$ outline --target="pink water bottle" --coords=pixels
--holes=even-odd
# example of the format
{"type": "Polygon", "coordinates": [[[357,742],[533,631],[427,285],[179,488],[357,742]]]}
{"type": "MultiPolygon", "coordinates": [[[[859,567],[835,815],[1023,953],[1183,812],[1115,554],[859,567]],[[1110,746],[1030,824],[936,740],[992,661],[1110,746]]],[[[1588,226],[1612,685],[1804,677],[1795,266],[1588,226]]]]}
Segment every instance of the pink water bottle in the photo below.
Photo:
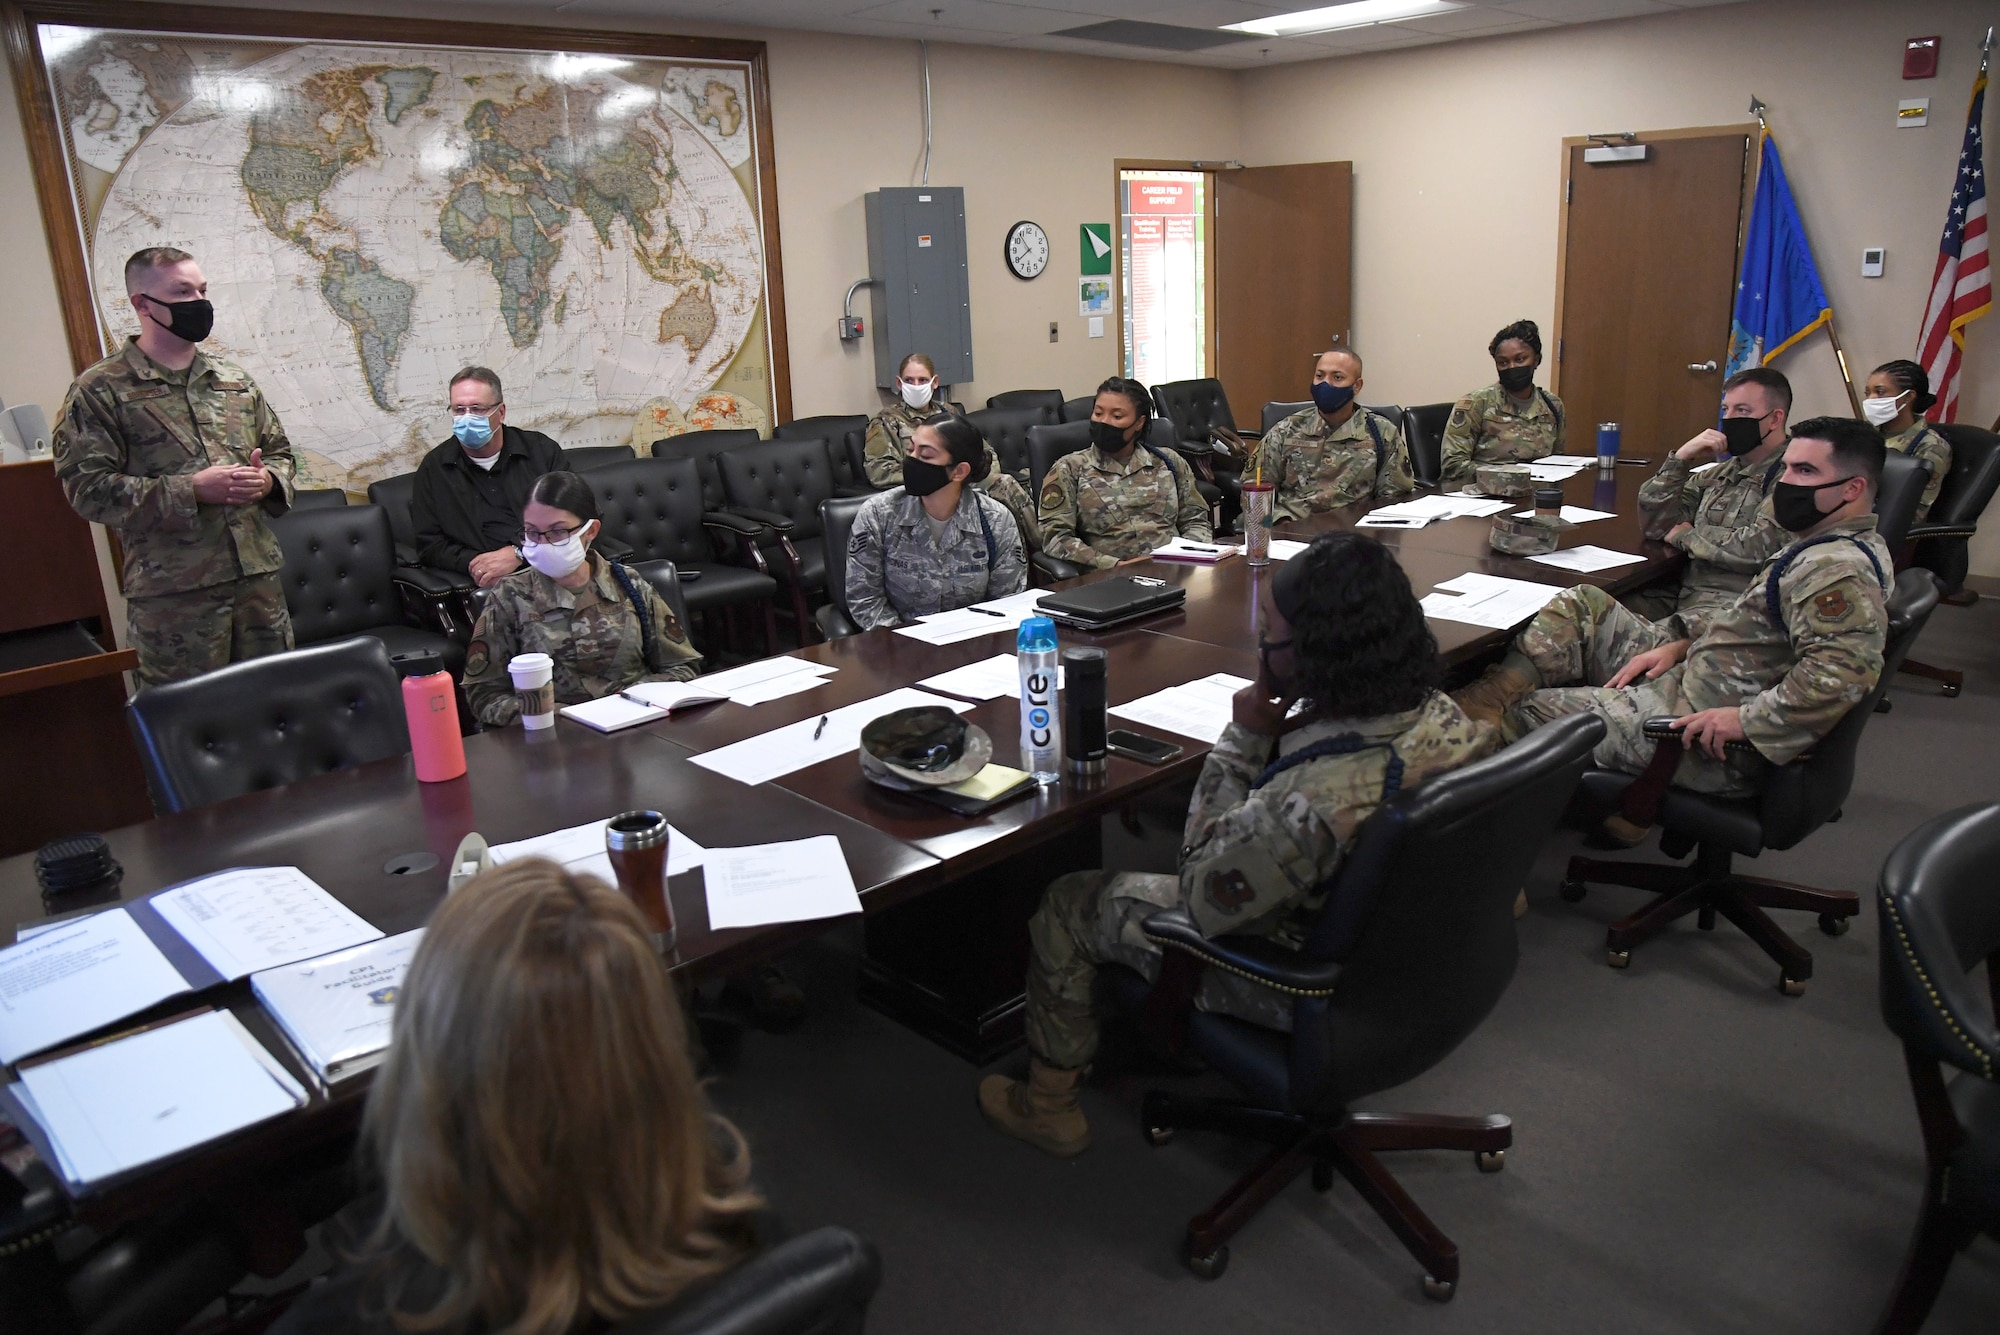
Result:
{"type": "Polygon", "coordinates": [[[439,782],[459,778],[467,770],[452,678],[444,669],[441,655],[432,649],[397,655],[392,661],[402,677],[401,687],[417,779],[424,782],[439,782]]]}

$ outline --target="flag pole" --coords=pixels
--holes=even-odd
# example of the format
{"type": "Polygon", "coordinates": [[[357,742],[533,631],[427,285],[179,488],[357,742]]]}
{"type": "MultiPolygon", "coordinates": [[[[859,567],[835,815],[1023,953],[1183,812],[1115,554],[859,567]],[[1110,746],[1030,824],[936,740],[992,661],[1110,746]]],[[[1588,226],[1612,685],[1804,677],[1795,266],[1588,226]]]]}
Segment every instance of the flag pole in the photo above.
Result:
{"type": "Polygon", "coordinates": [[[1830,308],[1827,317],[1826,328],[1831,346],[1837,360],[1852,410],[1852,415],[1857,418],[1862,417],[1862,408],[1853,383],[1844,351],[1837,334],[1835,322],[1830,308]]]}

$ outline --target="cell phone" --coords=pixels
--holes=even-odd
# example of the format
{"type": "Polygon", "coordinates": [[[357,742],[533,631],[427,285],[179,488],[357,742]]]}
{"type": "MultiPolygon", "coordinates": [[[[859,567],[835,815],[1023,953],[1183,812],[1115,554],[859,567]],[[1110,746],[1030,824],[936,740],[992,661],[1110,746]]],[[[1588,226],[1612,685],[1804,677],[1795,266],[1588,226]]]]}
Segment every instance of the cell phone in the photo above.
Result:
{"type": "Polygon", "coordinates": [[[1114,729],[1106,732],[1105,743],[1107,750],[1148,765],[1162,764],[1180,755],[1183,750],[1182,746],[1126,730],[1114,729]]]}

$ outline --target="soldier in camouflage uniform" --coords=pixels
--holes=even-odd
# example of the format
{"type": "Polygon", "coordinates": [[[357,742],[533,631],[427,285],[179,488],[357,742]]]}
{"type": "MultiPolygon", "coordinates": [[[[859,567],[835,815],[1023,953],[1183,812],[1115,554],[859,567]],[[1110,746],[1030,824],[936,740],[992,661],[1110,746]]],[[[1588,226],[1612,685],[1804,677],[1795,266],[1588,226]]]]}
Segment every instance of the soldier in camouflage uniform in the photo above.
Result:
{"type": "Polygon", "coordinates": [[[1698,637],[1708,618],[1728,608],[1768,558],[1788,543],[1790,537],[1775,521],[1766,502],[1781,472],[1791,389],[1784,376],[1767,368],[1748,368],[1731,377],[1723,388],[1722,428],[1703,431],[1670,455],[1637,494],[1647,536],[1686,551],[1690,560],[1677,587],[1646,589],[1624,600],[1633,611],[1654,619],[1679,616],[1678,637],[1698,637]],[[1695,472],[1697,465],[1720,459],[1714,466],[1695,472]]]}
{"type": "MultiPolygon", "coordinates": [[[[1250,934],[1301,944],[1362,824],[1386,796],[1485,755],[1499,745],[1493,728],[1471,722],[1436,686],[1442,671],[1434,641],[1407,579],[1385,549],[1364,534],[1327,535],[1280,569],[1262,598],[1267,633],[1259,681],[1236,695],[1233,720],[1206,759],[1188,816],[1178,876],[1097,871],[1068,874],[1051,883],[1031,924],[1026,1026],[1031,1059],[1027,1081],[989,1075],[978,1088],[981,1110],[996,1128],[1055,1155],[1075,1155],[1088,1145],[1088,1127],[1075,1096],[1099,1041],[1090,995],[1098,967],[1115,961],[1156,979],[1162,952],[1140,930],[1144,920],[1164,908],[1186,909],[1203,935],[1250,934]],[[1287,710],[1302,697],[1309,711],[1288,724],[1287,710]]],[[[1291,998],[1231,974],[1209,969],[1203,975],[1195,1004],[1281,1030],[1290,1028],[1291,998]]]]}
{"type": "Polygon", "coordinates": [[[57,477],[76,513],[117,533],[123,551],[122,584],[128,603],[127,643],[137,652],[140,685],[166,684],[235,662],[292,648],[292,630],[278,573],[284,558],[266,517],[285,512],[292,498],[295,461],[288,438],[265,397],[242,368],[198,350],[214,320],[204,276],[190,255],[161,246],[140,251],[126,263],[125,280],[143,332],[78,377],[64,400],[51,438],[57,477]]]}
{"type": "Polygon", "coordinates": [[[1407,447],[1398,426],[1355,402],[1355,394],[1363,385],[1361,358],[1344,349],[1323,353],[1316,364],[1311,391],[1316,404],[1277,423],[1259,442],[1254,476],[1274,485],[1273,521],[1303,519],[1314,513],[1340,508],[1371,497],[1396,498],[1410,494],[1415,488],[1407,447]]]}
{"type": "Polygon", "coordinates": [[[1465,395],[1454,407],[1441,442],[1440,486],[1452,490],[1471,484],[1474,465],[1481,462],[1525,462],[1561,452],[1565,439],[1565,413],[1560,399],[1533,384],[1534,371],[1541,364],[1542,352],[1538,329],[1532,321],[1521,320],[1501,330],[1489,345],[1499,377],[1496,383],[1465,395]]]}
{"type": "Polygon", "coordinates": [[[1017,593],[1026,587],[1026,564],[1019,537],[1005,507],[976,487],[991,454],[975,428],[962,418],[940,415],[917,429],[901,468],[902,485],[869,498],[857,516],[849,542],[846,599],[849,616],[864,630],[897,625],[927,615],[1017,593]]]}
{"type": "Polygon", "coordinates": [[[1680,721],[1687,746],[1671,782],[1696,791],[1738,795],[1758,790],[1766,765],[1784,765],[1804,753],[1874,688],[1882,669],[1892,562],[1876,531],[1872,508],[1882,451],[1874,429],[1845,419],[1813,419],[1789,444],[1775,509],[1796,537],[1764,565],[1728,609],[1712,617],[1693,641],[1679,636],[1673,622],[1650,622],[1622,607],[1600,588],[1582,585],[1557,596],[1523,631],[1505,660],[1455,697],[1472,718],[1500,722],[1510,738],[1566,715],[1590,710],[1605,718],[1609,731],[1593,757],[1600,767],[1627,773],[1644,772],[1657,749],[1641,728],[1648,717],[1671,716],[1680,721]],[[1839,487],[1836,509],[1822,512],[1813,486],[1839,487]],[[1728,741],[1748,741],[1753,752],[1724,751],[1728,741]]]}
{"type": "Polygon", "coordinates": [[[617,567],[588,546],[601,528],[595,496],[576,473],[557,471],[536,480],[523,511],[523,551],[530,567],[501,578],[489,591],[468,648],[463,683],[472,710],[483,725],[499,727],[515,722],[522,711],[507,667],[516,654],[543,653],[552,657],[554,697],[558,705],[580,704],[643,682],[693,679],[699,657],[667,604],[643,578],[617,567]]]}
{"type": "MultiPolygon", "coordinates": [[[[864,466],[869,482],[880,489],[900,485],[902,464],[916,428],[939,413],[956,411],[935,397],[939,382],[929,357],[914,353],[905,360],[897,382],[902,401],[885,408],[868,422],[864,442],[864,466]]],[[[1008,509],[1018,528],[1026,551],[1041,549],[1041,532],[1036,508],[1023,482],[1001,468],[995,451],[982,441],[986,465],[976,486],[1008,509]]]]}
{"type": "Polygon", "coordinates": [[[1177,536],[1200,542],[1213,541],[1208,503],[1198,490],[1191,467],[1175,451],[1158,449],[1146,441],[1152,413],[1150,396],[1139,382],[1113,377],[1100,386],[1091,421],[1092,446],[1057,458],[1045,476],[1040,501],[1045,552],[1058,559],[1094,569],[1147,560],[1151,552],[1177,536]]]}
{"type": "Polygon", "coordinates": [[[1875,369],[1865,381],[1864,417],[1884,432],[1886,448],[1917,457],[1929,467],[1929,477],[1912,523],[1923,524],[1952,465],[1951,444],[1921,417],[1937,400],[1929,391],[1927,372],[1913,360],[1894,360],[1875,369]]]}

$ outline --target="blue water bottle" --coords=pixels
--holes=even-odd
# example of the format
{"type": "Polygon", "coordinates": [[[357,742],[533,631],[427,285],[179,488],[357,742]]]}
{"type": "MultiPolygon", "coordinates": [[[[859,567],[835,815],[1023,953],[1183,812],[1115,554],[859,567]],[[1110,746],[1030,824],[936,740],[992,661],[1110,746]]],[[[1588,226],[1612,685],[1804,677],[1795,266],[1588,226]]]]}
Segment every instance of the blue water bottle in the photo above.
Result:
{"type": "Polygon", "coordinates": [[[1021,684],[1020,735],[1021,764],[1042,787],[1058,782],[1062,745],[1062,738],[1057,705],[1058,662],[1056,627],[1051,617],[1033,615],[1020,624],[1017,639],[1017,657],[1021,684]]]}

